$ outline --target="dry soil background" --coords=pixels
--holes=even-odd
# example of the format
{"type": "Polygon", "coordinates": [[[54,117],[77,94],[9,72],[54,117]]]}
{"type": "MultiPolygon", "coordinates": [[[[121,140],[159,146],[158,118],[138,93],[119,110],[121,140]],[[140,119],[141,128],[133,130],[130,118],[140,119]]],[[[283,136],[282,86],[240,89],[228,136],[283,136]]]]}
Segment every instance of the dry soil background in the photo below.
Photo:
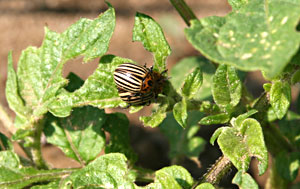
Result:
{"type": "MultiPolygon", "coordinates": [[[[8,109],[4,91],[5,87],[7,62],[7,55],[9,51],[13,50],[13,57],[15,68],[21,52],[21,51],[29,46],[40,46],[42,42],[44,33],[44,26],[48,26],[52,30],[61,32],[81,17],[94,18],[107,9],[107,7],[103,0],[11,0],[0,0],[0,103],[8,109]]],[[[131,39],[135,12],[141,12],[149,15],[155,19],[162,27],[165,33],[167,39],[172,49],[172,53],[167,61],[168,69],[182,58],[189,55],[199,55],[186,40],[184,37],[183,30],[186,26],[185,24],[171,5],[168,0],[111,0],[110,3],[115,7],[117,20],[116,28],[111,41],[108,53],[132,59],[142,64],[146,63],[151,66],[152,60],[151,54],[144,50],[141,44],[137,42],[133,43],[131,39]]],[[[154,129],[143,128],[138,120],[138,114],[129,115],[131,122],[131,142],[136,150],[139,154],[139,164],[152,169],[158,169],[169,164],[166,152],[168,148],[166,141],[162,135],[154,129]]],[[[198,18],[214,15],[222,16],[229,12],[230,8],[226,0],[185,0],[192,8],[198,18]]],[[[54,167],[66,167],[79,166],[77,163],[63,156],[61,151],[46,144],[43,149],[43,154],[46,160],[50,162],[54,167]]],[[[88,77],[97,66],[97,60],[83,65],[80,58],[67,63],[64,69],[64,75],[67,75],[71,70],[84,79],[88,77]]],[[[212,164],[219,154],[215,153],[203,155],[203,159],[209,159],[208,164],[212,164]]],[[[205,170],[205,168],[199,172],[199,169],[191,169],[192,174],[197,177],[205,170]]],[[[140,114],[149,114],[150,108],[140,111],[140,114]]],[[[2,123],[0,123],[0,131],[5,133],[2,123]]],[[[187,161],[186,166],[194,166],[192,162],[187,161]]],[[[208,132],[206,137],[209,138],[213,134],[208,132]]],[[[8,112],[13,116],[13,112],[8,112]]]]}

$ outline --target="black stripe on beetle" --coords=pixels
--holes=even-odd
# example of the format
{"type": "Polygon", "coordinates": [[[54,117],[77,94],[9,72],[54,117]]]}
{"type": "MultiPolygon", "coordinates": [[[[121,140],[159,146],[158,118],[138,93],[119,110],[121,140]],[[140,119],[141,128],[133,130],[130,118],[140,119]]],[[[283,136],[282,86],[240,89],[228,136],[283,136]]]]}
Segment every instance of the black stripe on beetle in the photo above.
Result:
{"type": "Polygon", "coordinates": [[[145,66],[140,66],[135,64],[129,63],[125,63],[120,65],[115,69],[114,76],[114,80],[117,86],[119,93],[120,98],[124,101],[131,105],[141,105],[150,104],[153,99],[157,98],[158,94],[162,92],[163,82],[167,79],[161,74],[152,70],[152,66],[150,69],[145,66]]]}

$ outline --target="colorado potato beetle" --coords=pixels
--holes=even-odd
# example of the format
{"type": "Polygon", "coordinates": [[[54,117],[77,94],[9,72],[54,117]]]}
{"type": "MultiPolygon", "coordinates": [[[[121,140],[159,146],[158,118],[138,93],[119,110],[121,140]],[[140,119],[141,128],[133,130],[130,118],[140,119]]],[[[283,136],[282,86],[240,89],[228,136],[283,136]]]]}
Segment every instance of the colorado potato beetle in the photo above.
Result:
{"type": "Polygon", "coordinates": [[[157,98],[158,94],[162,92],[163,83],[166,79],[162,74],[167,71],[160,73],[153,70],[152,67],[148,68],[145,66],[140,66],[135,64],[129,63],[123,63],[116,68],[114,72],[114,80],[117,86],[120,98],[124,101],[128,103],[129,106],[134,105],[143,105],[150,104],[153,99],[157,98]]]}

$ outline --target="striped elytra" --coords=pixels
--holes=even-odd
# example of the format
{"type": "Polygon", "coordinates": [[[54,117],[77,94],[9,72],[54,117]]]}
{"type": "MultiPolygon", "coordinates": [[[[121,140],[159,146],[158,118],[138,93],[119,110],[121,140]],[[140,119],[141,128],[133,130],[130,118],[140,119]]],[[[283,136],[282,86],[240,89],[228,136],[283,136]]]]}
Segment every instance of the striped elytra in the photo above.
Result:
{"type": "Polygon", "coordinates": [[[151,100],[155,99],[162,90],[163,81],[165,81],[165,77],[164,77],[159,73],[150,69],[145,66],[140,66],[135,64],[129,63],[123,63],[116,68],[114,74],[114,80],[117,86],[119,93],[120,98],[124,101],[128,103],[129,106],[134,105],[141,105],[150,104],[151,100]]]}

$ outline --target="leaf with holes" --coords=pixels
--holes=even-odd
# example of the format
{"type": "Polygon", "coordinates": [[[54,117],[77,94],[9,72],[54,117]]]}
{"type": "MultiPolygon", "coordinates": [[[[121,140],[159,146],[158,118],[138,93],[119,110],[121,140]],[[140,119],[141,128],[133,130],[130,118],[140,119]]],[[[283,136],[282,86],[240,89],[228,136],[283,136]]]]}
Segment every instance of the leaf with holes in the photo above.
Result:
{"type": "Polygon", "coordinates": [[[133,38],[132,36],[133,41],[141,41],[146,50],[153,53],[154,59],[154,69],[160,72],[161,72],[167,69],[166,68],[165,62],[167,57],[171,54],[171,50],[169,45],[165,38],[165,37],[161,28],[157,22],[156,22],[150,17],[146,15],[141,13],[137,13],[135,17],[135,20],[133,32],[133,38]]]}
{"type": "Polygon", "coordinates": [[[109,154],[103,155],[99,157],[85,167],[73,172],[68,178],[64,179],[61,185],[65,187],[80,188],[84,188],[92,186],[102,188],[136,188],[134,183],[135,179],[135,174],[128,169],[127,164],[127,159],[123,154],[119,153],[111,153],[109,154]]]}
{"type": "Polygon", "coordinates": [[[244,1],[232,1],[229,2],[232,6],[233,12],[224,17],[219,17],[213,16],[197,20],[192,20],[190,28],[185,29],[185,34],[190,43],[206,57],[211,60],[217,63],[222,64],[232,65],[244,71],[262,70],[268,78],[273,78],[282,72],[284,68],[289,62],[292,57],[296,54],[300,43],[300,34],[295,29],[298,23],[300,16],[300,1],[281,0],[265,1],[258,0],[244,1]]]}
{"type": "Polygon", "coordinates": [[[80,108],[74,109],[69,117],[63,118],[57,118],[53,116],[49,115],[47,118],[46,127],[45,125],[44,132],[48,142],[57,146],[68,156],[84,165],[90,161],[94,160],[104,147],[105,143],[105,136],[104,132],[102,128],[105,122],[106,118],[104,111],[99,109],[88,106],[80,108]]]}
{"type": "Polygon", "coordinates": [[[133,163],[137,160],[137,156],[133,150],[130,144],[129,133],[129,121],[125,114],[119,113],[115,113],[111,114],[107,114],[106,116],[107,118],[105,123],[103,127],[103,129],[109,133],[110,135],[109,143],[106,145],[105,149],[105,153],[109,153],[118,152],[123,153],[131,163],[133,163]]]}
{"type": "Polygon", "coordinates": [[[104,55],[100,60],[98,67],[93,74],[88,77],[85,81],[82,87],[71,93],[66,91],[62,91],[58,96],[57,94],[56,101],[51,102],[51,111],[55,116],[62,117],[67,116],[70,112],[73,107],[79,107],[83,106],[88,105],[94,106],[100,108],[111,108],[120,106],[125,108],[126,103],[120,99],[118,91],[116,86],[114,82],[113,75],[114,71],[120,64],[128,62],[133,62],[132,60],[119,57],[112,55],[104,55]]]}
{"type": "Polygon", "coordinates": [[[229,158],[236,168],[241,171],[246,172],[249,167],[249,164],[252,157],[256,157],[259,162],[258,167],[260,176],[266,171],[268,163],[268,155],[263,136],[262,129],[260,125],[256,120],[251,118],[247,118],[242,122],[240,126],[234,127],[223,127],[221,131],[220,128],[214,138],[218,136],[217,140],[220,147],[224,155],[229,158]]]}
{"type": "Polygon", "coordinates": [[[146,186],[146,188],[179,188],[191,188],[193,184],[193,179],[188,171],[184,168],[180,166],[174,165],[172,166],[163,168],[155,172],[155,179],[154,183],[152,183],[146,186]]]}

